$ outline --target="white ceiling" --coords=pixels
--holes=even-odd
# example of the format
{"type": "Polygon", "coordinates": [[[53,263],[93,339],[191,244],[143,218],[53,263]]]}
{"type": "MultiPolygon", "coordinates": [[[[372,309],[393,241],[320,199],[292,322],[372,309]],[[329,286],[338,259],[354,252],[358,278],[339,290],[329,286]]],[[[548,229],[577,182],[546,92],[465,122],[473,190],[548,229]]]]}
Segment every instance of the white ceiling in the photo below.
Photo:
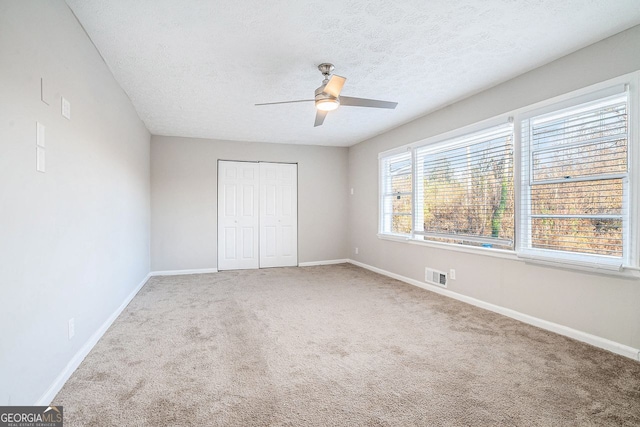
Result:
{"type": "Polygon", "coordinates": [[[428,0],[133,0],[66,0],[88,33],[152,134],[250,141],[349,146],[508,79],[640,23],[639,0],[428,0]],[[322,127],[314,128],[314,103],[304,103],[255,107],[255,103],[313,98],[313,92],[323,79],[316,67],[322,61],[335,63],[335,73],[348,78],[342,94],[400,102],[396,110],[387,110],[344,106],[328,115],[322,127]]]}

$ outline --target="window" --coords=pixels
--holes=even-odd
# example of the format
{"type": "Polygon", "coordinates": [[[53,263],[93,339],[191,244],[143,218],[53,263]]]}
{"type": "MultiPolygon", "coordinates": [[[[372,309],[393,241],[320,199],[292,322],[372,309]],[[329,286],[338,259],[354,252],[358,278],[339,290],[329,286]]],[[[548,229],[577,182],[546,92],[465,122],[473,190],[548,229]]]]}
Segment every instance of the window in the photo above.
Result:
{"type": "Polygon", "coordinates": [[[640,159],[638,155],[638,124],[640,71],[512,112],[510,118],[492,119],[493,125],[477,125],[415,143],[380,154],[380,235],[429,244],[447,244],[456,251],[490,251],[496,256],[524,258],[531,261],[569,265],[579,268],[613,270],[638,270],[633,275],[640,276],[640,228],[639,217],[640,159]]]}
{"type": "Polygon", "coordinates": [[[629,136],[627,94],[623,93],[525,119],[522,123],[522,229],[521,249],[523,253],[571,260],[609,264],[618,268],[626,262],[629,233],[629,201],[628,146],[629,136]]]}
{"type": "Polygon", "coordinates": [[[513,157],[513,130],[511,124],[475,133],[471,135],[416,149],[416,187],[415,234],[426,240],[508,249],[513,249],[514,223],[513,157]]]}
{"type": "Polygon", "coordinates": [[[389,234],[410,234],[412,229],[412,209],[413,189],[412,179],[413,175],[412,170],[412,160],[410,150],[405,152],[382,158],[381,163],[382,178],[381,181],[381,232],[389,234]]]}
{"type": "Polygon", "coordinates": [[[381,157],[381,233],[407,235],[415,239],[506,249],[513,249],[514,229],[513,150],[513,128],[510,123],[457,138],[454,138],[381,157]]]}

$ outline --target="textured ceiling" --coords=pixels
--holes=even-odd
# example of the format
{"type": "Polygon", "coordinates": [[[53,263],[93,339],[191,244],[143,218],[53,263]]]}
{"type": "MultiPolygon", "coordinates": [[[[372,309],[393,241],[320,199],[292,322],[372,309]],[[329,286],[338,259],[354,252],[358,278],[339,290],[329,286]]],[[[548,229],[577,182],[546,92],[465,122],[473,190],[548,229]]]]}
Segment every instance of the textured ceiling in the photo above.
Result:
{"type": "Polygon", "coordinates": [[[298,0],[67,0],[152,134],[236,140],[345,146],[352,145],[452,102],[489,87],[640,23],[639,0],[455,0],[298,0]],[[255,107],[255,103],[313,98],[313,90],[321,84],[322,77],[316,67],[320,62],[333,62],[336,74],[347,77],[343,95],[397,101],[396,111],[345,106],[329,114],[322,127],[313,128],[315,110],[312,103],[255,107]]]}

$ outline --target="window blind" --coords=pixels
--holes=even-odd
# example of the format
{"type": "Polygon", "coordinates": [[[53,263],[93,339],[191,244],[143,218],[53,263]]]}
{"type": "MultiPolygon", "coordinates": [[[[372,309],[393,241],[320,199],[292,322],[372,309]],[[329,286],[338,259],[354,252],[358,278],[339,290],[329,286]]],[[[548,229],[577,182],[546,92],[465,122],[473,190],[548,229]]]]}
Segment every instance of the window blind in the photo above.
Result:
{"type": "Polygon", "coordinates": [[[522,207],[522,249],[532,251],[552,251],[557,256],[562,253],[603,258],[622,261],[626,252],[629,204],[628,189],[628,137],[627,94],[622,94],[524,120],[522,124],[523,164],[522,207]]]}
{"type": "Polygon", "coordinates": [[[381,158],[381,232],[395,234],[411,234],[412,230],[413,190],[412,156],[410,151],[381,158]]]}
{"type": "Polygon", "coordinates": [[[415,234],[422,235],[424,239],[489,247],[512,248],[514,232],[513,150],[513,128],[510,123],[430,146],[416,148],[416,191],[415,234]]]}

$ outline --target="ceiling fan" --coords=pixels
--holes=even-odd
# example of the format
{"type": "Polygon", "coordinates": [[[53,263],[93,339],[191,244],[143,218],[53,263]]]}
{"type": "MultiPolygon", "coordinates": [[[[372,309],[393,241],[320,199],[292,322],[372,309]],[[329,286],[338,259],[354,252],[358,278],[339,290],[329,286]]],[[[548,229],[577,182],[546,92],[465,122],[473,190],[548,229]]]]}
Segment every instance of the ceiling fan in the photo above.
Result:
{"type": "Polygon", "coordinates": [[[346,106],[352,106],[376,108],[395,109],[398,103],[394,102],[344,96],[340,96],[341,91],[345,83],[346,78],[336,75],[330,75],[334,69],[334,65],[329,63],[321,63],[318,68],[324,77],[322,85],[315,90],[315,98],[311,99],[288,101],[265,103],[255,104],[256,106],[282,104],[304,102],[314,102],[317,110],[315,120],[314,127],[321,126],[328,112],[335,110],[341,105],[346,106]]]}

